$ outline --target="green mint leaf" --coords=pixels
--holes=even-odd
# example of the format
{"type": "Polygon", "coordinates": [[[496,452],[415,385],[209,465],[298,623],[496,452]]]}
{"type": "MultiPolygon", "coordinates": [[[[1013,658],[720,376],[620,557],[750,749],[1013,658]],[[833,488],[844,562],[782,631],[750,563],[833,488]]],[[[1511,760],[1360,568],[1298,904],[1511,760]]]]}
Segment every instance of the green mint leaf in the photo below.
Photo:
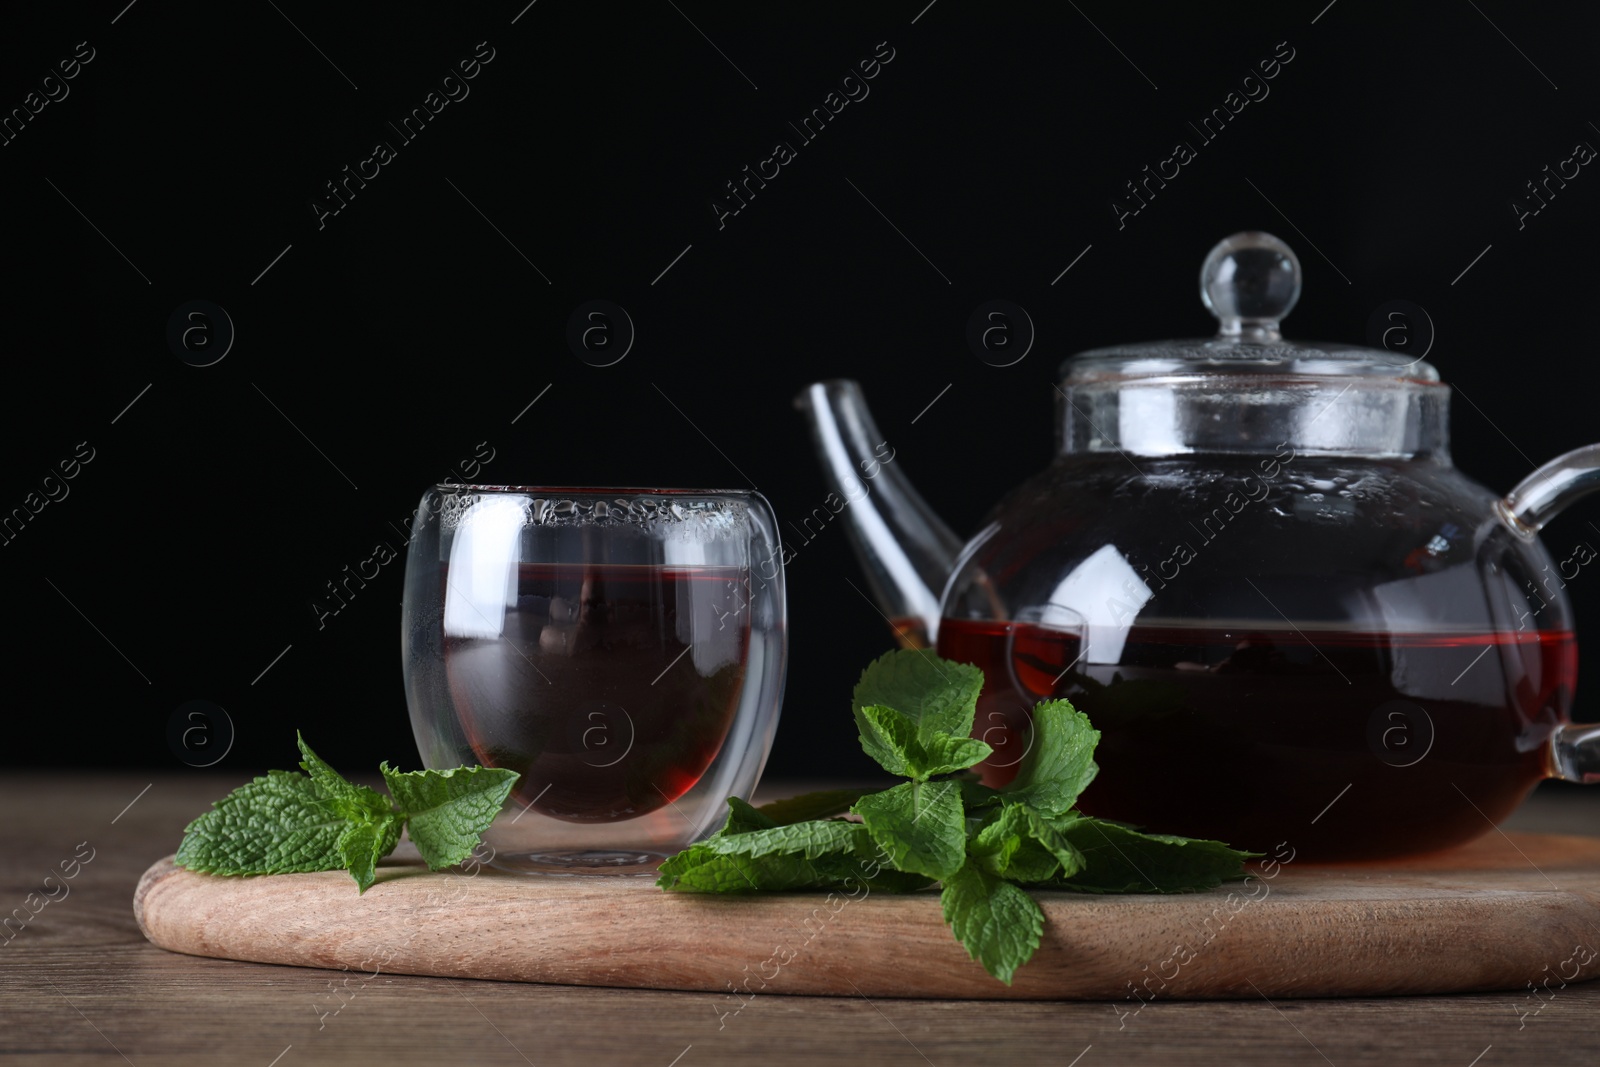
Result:
{"type": "Polygon", "coordinates": [[[714,852],[709,841],[697,844],[667,859],[661,866],[657,886],[674,891],[733,894],[818,887],[836,882],[838,877],[798,854],[773,853],[756,858],[714,852]]]}
{"type": "Polygon", "coordinates": [[[360,893],[364,893],[374,882],[376,863],[395,849],[406,820],[386,796],[369,787],[351,783],[315,754],[297,731],[297,744],[303,757],[301,767],[331,804],[348,822],[338,842],[342,862],[356,882],[360,893]]]}
{"type": "Polygon", "coordinates": [[[842,788],[814,792],[764,804],[755,810],[780,825],[825,818],[846,813],[862,796],[875,790],[859,788],[842,788]]]}
{"type": "Polygon", "coordinates": [[[991,746],[981,740],[965,736],[955,737],[940,732],[934,734],[924,743],[920,766],[921,774],[914,776],[922,779],[968,769],[993,753],[991,746]]]}
{"type": "Polygon", "coordinates": [[[884,705],[869,705],[861,709],[859,718],[864,724],[861,740],[864,749],[891,773],[923,782],[933,776],[965,770],[990,755],[993,749],[985,742],[966,736],[953,736],[940,731],[919,731],[917,725],[909,716],[884,705]]]}
{"type": "Polygon", "coordinates": [[[737,797],[729,797],[726,801],[729,811],[723,826],[712,837],[720,837],[748,833],[775,827],[779,824],[760,809],[754,808],[745,801],[737,797]]]}
{"type": "Polygon", "coordinates": [[[376,863],[395,848],[405,818],[397,813],[392,813],[386,820],[371,822],[348,822],[338,842],[342,866],[346,867],[356,882],[360,893],[364,893],[374,883],[376,863]]]}
{"type": "MultiPolygon", "coordinates": [[[[1050,819],[1030,807],[1027,810],[1027,833],[1034,843],[1052,856],[1058,865],[1058,870],[1044,877],[1068,878],[1080,872],[1085,866],[1087,861],[1081,850],[1052,824],[1050,819]]],[[[1007,875],[1013,880],[1024,882],[1035,880],[1022,874],[1007,875]]]]}
{"type": "Polygon", "coordinates": [[[345,867],[340,841],[350,822],[312,779],[291,771],[272,771],[230,792],[187,826],[175,859],[177,865],[199,872],[227,875],[265,874],[330,870],[345,867]]]}
{"type": "Polygon", "coordinates": [[[1038,703],[1032,713],[1032,744],[1011,784],[1003,791],[1008,798],[1023,801],[1046,815],[1060,815],[1067,812],[1099,770],[1092,757],[1101,734],[1090,726],[1088,718],[1064,699],[1038,703]]]}
{"type": "Polygon", "coordinates": [[[296,736],[297,745],[302,755],[301,767],[313,782],[317,784],[323,794],[331,799],[353,799],[360,795],[360,787],[350,782],[332,768],[311,749],[298,730],[296,736]]]}
{"type": "Polygon", "coordinates": [[[887,854],[890,865],[900,871],[923,875],[936,880],[948,877],[960,869],[965,858],[966,826],[958,783],[952,779],[940,782],[924,783],[911,782],[862,798],[852,809],[862,820],[873,841],[887,854]]]}
{"type": "Polygon", "coordinates": [[[389,789],[407,817],[409,836],[430,868],[436,870],[462,862],[478,844],[481,836],[496,818],[519,775],[504,768],[461,767],[446,771],[398,772],[385,762],[379,766],[389,789]]]}
{"type": "Polygon", "coordinates": [[[936,880],[925,875],[898,870],[892,865],[888,852],[876,842],[864,824],[851,823],[857,832],[854,841],[852,853],[849,857],[831,857],[818,861],[820,865],[839,874],[846,888],[853,888],[855,880],[864,881],[871,889],[897,893],[916,891],[930,885],[936,880]]]}
{"type": "MultiPolygon", "coordinates": [[[[705,888],[726,881],[734,891],[747,892],[766,878],[777,884],[760,888],[791,888],[840,886],[853,892],[861,881],[874,891],[907,892],[926,887],[932,880],[924,876],[901,872],[888,865],[887,856],[873,841],[863,824],[831,820],[822,833],[848,842],[848,846],[827,854],[823,848],[813,848],[816,858],[807,869],[779,864],[777,874],[764,874],[765,868],[752,866],[743,853],[760,850],[769,857],[765,838],[746,844],[745,840],[763,832],[785,829],[795,824],[779,824],[762,809],[754,808],[736,796],[727,799],[730,811],[723,827],[705,841],[687,851],[700,850],[695,856],[674,865],[673,871],[693,869],[698,872],[686,877],[686,888],[715,892],[716,888],[705,888]]],[[[854,797],[860,798],[861,790],[840,790],[854,797]]]]}
{"type": "Polygon", "coordinates": [[[903,777],[914,777],[912,751],[917,749],[917,725],[911,718],[890,707],[882,705],[868,705],[855,710],[860,742],[864,751],[889,773],[903,777]]]}
{"type": "Polygon", "coordinates": [[[1054,877],[1064,868],[1060,858],[1063,853],[1073,860],[1072,871],[1082,865],[1074,849],[1025,804],[1009,803],[991,815],[968,843],[968,860],[994,876],[1017,882],[1044,882],[1054,877]]]}
{"type": "Polygon", "coordinates": [[[716,835],[704,842],[709,851],[721,855],[735,855],[758,858],[777,853],[797,853],[810,860],[837,855],[850,855],[861,827],[857,824],[843,821],[809,821],[728,835],[716,835]]]}
{"type": "Polygon", "coordinates": [[[1051,887],[1091,893],[1166,893],[1205,890],[1245,876],[1244,861],[1258,854],[1235,850],[1220,842],[1140,832],[1118,823],[1076,815],[1046,821],[1084,855],[1083,869],[1050,882],[1051,887]]]}
{"type": "MultiPolygon", "coordinates": [[[[889,652],[872,663],[864,671],[854,690],[852,709],[865,742],[869,731],[863,720],[862,709],[875,705],[893,708],[913,721],[921,738],[926,739],[936,732],[958,737],[970,736],[978,696],[983,683],[983,672],[977,667],[939,658],[925,651],[908,649],[889,652]]],[[[869,749],[869,755],[878,756],[869,749]]]]}
{"type": "MultiPolygon", "coordinates": [[[[1024,835],[1016,824],[1018,820],[1014,816],[1022,812],[1022,805],[1012,805],[992,812],[970,836],[967,846],[967,861],[998,877],[1005,877],[1004,871],[1010,865],[1011,859],[1022,846],[1024,835]]],[[[1054,873],[1055,866],[1052,862],[1051,870],[1043,876],[1047,878],[1054,873]]],[[[1025,813],[1021,820],[1025,825],[1025,813]]]]}
{"type": "Polygon", "coordinates": [[[1044,917],[1038,906],[1026,892],[970,862],[944,881],[940,899],[944,918],[973,959],[980,963],[989,974],[1010,986],[1015,970],[1028,961],[1040,943],[1044,917]]]}
{"type": "Polygon", "coordinates": [[[908,892],[928,887],[933,879],[895,870],[862,824],[841,821],[825,824],[849,832],[849,844],[842,850],[808,860],[802,852],[769,852],[756,857],[718,851],[756,833],[763,833],[773,828],[722,838],[716,835],[673,856],[662,864],[657,886],[674,891],[736,894],[816,888],[839,888],[855,899],[866,889],[873,891],[908,892]]]}
{"type": "Polygon", "coordinates": [[[382,821],[394,812],[393,804],[377,790],[350,782],[335,771],[312,751],[301,735],[297,732],[297,744],[303,757],[300,765],[324,796],[328,798],[341,813],[354,820],[371,820],[382,821]]]}
{"type": "Polygon", "coordinates": [[[903,893],[928,886],[932,879],[895,870],[889,863],[888,854],[875,843],[863,824],[838,820],[779,825],[767,813],[736,797],[728,797],[729,814],[722,828],[709,838],[685,851],[698,851],[694,857],[675,863],[669,874],[693,869],[697,872],[687,878],[698,890],[702,884],[726,881],[738,892],[750,891],[765,879],[778,883],[764,888],[791,888],[842,885],[849,889],[862,880],[871,888],[903,893]],[[781,854],[790,849],[808,859],[809,867],[780,864],[772,868],[751,865],[748,859],[781,854]]]}

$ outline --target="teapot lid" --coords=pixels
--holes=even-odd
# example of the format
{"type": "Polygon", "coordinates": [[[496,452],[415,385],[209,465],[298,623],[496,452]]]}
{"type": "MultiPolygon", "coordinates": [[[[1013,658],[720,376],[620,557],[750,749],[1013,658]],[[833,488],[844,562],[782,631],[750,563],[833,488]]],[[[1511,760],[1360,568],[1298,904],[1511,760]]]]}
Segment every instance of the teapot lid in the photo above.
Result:
{"type": "Polygon", "coordinates": [[[1301,266],[1293,250],[1276,236],[1256,230],[1234,234],[1215,245],[1204,260],[1199,276],[1202,301],[1220,323],[1215,338],[1152,342],[1099,348],[1072,356],[1060,367],[1062,380],[1075,383],[1108,380],[1239,373],[1268,376],[1390,378],[1432,383],[1440,381],[1436,368],[1418,358],[1368,346],[1285,342],[1279,328],[1301,293],[1301,266]]]}

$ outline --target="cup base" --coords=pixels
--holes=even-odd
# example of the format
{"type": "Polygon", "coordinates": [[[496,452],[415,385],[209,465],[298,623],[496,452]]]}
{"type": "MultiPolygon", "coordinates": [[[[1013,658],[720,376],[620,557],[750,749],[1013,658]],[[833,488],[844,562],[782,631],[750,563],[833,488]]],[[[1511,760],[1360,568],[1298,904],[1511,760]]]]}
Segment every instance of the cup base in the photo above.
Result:
{"type": "Polygon", "coordinates": [[[597,876],[612,877],[618,876],[653,877],[658,873],[658,867],[666,858],[665,854],[641,850],[564,850],[521,853],[499,853],[490,862],[495,868],[515,873],[573,877],[597,876]]]}

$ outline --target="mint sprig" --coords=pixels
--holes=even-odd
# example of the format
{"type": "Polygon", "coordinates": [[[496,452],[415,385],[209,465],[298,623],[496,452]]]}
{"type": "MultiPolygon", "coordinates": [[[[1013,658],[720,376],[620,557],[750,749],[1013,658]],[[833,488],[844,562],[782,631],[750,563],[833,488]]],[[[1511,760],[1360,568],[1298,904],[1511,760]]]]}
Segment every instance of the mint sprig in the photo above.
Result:
{"type": "Polygon", "coordinates": [[[362,894],[375,882],[377,862],[393,852],[404,828],[431,870],[458,864],[469,855],[500,810],[519,774],[505,769],[477,767],[402,773],[379,765],[393,799],[369,787],[350,783],[319,758],[297,733],[304,774],[276,770],[232,791],[187,826],[174,862],[193,871],[222,875],[256,875],[348,869],[362,894]]]}
{"type": "Polygon", "coordinates": [[[1101,735],[1066,699],[1042,702],[1034,708],[1032,744],[1011,784],[999,790],[983,786],[969,769],[992,753],[990,746],[970,736],[983,679],[981,670],[912,649],[889,653],[868,665],[853,693],[852,712],[863,750],[888,772],[910,780],[882,791],[832,790],[795,797],[756,809],[734,797],[723,829],[664,862],[658,886],[675,891],[731,893],[822,888],[908,892],[940,883],[942,916],[973,959],[1006,985],[1041,943],[1045,917],[1028,888],[1103,893],[1200,891],[1246,876],[1243,861],[1255,855],[1212,841],[1145,833],[1124,824],[1090,817],[1075,810],[1076,800],[1099,772],[1092,755],[1101,735]]]}

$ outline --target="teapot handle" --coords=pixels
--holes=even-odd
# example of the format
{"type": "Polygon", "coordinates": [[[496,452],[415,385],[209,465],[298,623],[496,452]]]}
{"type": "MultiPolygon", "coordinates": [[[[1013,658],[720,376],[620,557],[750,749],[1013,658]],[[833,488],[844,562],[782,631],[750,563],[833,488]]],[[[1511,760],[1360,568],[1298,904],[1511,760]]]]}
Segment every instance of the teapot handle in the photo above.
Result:
{"type": "Polygon", "coordinates": [[[1600,489],[1600,444],[1591,444],[1566,453],[1541,466],[1523,480],[1495,505],[1498,516],[1522,539],[1530,540],[1558,513],[1576,500],[1600,489]]]}
{"type": "Polygon", "coordinates": [[[1550,742],[1551,763],[1554,777],[1583,784],[1600,784],[1600,724],[1567,724],[1553,735],[1550,742]]]}
{"type": "MultiPolygon", "coordinates": [[[[1564,454],[1538,468],[1495,505],[1498,516],[1520,538],[1531,541],[1543,526],[1574,501],[1600,489],[1600,444],[1591,444],[1564,454]]],[[[1566,724],[1550,738],[1550,764],[1553,776],[1569,781],[1588,784],[1600,783],[1600,726],[1593,724],[1566,724]]]]}

